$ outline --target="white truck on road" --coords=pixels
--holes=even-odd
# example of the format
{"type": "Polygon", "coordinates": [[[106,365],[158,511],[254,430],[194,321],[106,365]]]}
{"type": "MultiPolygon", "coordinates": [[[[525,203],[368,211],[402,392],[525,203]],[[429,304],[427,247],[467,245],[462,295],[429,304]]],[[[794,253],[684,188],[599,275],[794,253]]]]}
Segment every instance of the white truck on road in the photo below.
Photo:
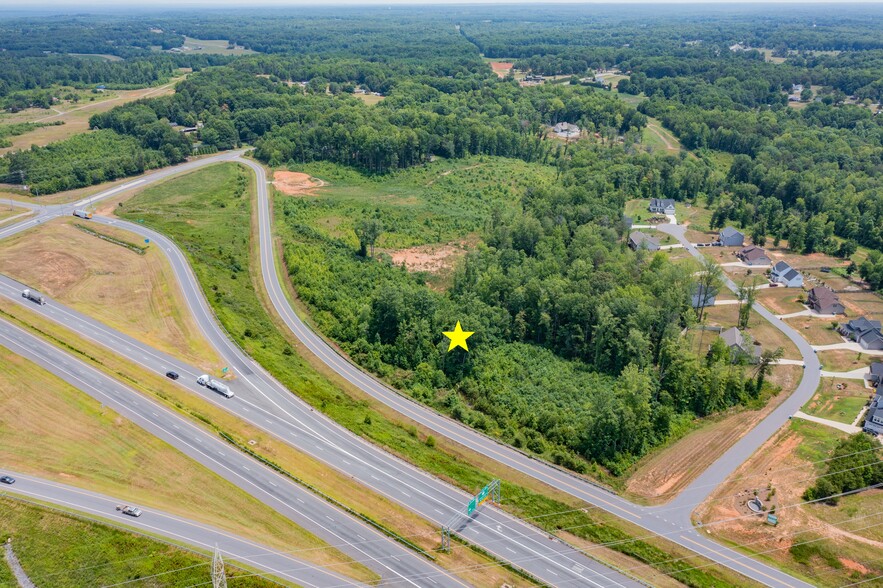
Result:
{"type": "Polygon", "coordinates": [[[91,219],[92,217],[92,213],[87,210],[81,209],[78,209],[74,210],[73,215],[84,219],[91,219]]]}
{"type": "Polygon", "coordinates": [[[234,397],[234,393],[230,390],[228,386],[212,378],[208,374],[203,374],[197,378],[197,383],[221,394],[228,398],[234,397]]]}
{"type": "Polygon", "coordinates": [[[46,301],[44,297],[37,292],[29,289],[24,289],[21,295],[26,298],[41,305],[45,305],[46,301]]]}

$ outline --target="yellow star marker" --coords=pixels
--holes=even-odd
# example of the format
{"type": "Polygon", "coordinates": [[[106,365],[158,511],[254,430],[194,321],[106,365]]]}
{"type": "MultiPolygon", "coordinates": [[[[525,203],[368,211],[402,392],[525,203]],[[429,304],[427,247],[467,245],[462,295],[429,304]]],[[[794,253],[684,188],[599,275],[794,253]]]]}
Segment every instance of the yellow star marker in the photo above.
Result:
{"type": "Polygon", "coordinates": [[[450,344],[448,350],[449,352],[456,347],[462,347],[464,350],[469,351],[465,340],[475,333],[473,332],[467,332],[463,331],[459,321],[455,325],[455,330],[450,332],[443,332],[444,335],[450,339],[450,344]]]}

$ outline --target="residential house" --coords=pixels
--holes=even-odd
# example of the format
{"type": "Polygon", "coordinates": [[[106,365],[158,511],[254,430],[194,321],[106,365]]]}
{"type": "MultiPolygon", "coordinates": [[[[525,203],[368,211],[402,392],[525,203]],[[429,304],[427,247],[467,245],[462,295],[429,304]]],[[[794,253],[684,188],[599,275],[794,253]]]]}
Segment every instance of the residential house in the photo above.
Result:
{"type": "Polygon", "coordinates": [[[580,133],[580,128],[576,125],[566,122],[560,122],[554,125],[552,129],[555,134],[562,138],[566,138],[579,137],[580,133]]]}
{"type": "Polygon", "coordinates": [[[742,358],[746,358],[750,363],[756,363],[760,359],[762,350],[761,346],[754,343],[750,336],[743,334],[737,327],[733,327],[722,332],[719,336],[725,343],[730,350],[733,360],[736,361],[742,358]]]}
{"type": "Polygon", "coordinates": [[[879,386],[883,381],[883,362],[875,362],[870,365],[869,372],[867,379],[874,387],[879,386]]]}
{"type": "Polygon", "coordinates": [[[764,249],[753,245],[742,248],[738,253],[737,251],[736,256],[747,265],[754,266],[758,266],[769,265],[771,262],[764,249]]]}
{"type": "Polygon", "coordinates": [[[825,286],[816,286],[809,291],[807,302],[809,306],[819,314],[843,314],[845,309],[838,296],[829,288],[825,286]]]}
{"type": "Polygon", "coordinates": [[[635,250],[642,248],[652,251],[658,251],[660,248],[660,244],[658,240],[640,231],[634,231],[629,236],[628,245],[631,249],[635,250]]]}
{"type": "Polygon", "coordinates": [[[716,293],[702,284],[696,283],[692,286],[691,299],[692,308],[696,309],[696,308],[712,306],[714,305],[716,297],[716,293]]]}
{"type": "Polygon", "coordinates": [[[743,246],[744,240],[744,234],[732,227],[728,226],[719,232],[718,240],[722,246],[736,246],[740,247],[743,246]]]}
{"type": "Polygon", "coordinates": [[[857,342],[862,335],[875,330],[880,331],[882,322],[874,320],[870,320],[865,317],[861,317],[852,320],[840,325],[839,330],[842,335],[852,340],[857,342]]]}
{"type": "Polygon", "coordinates": [[[878,392],[874,397],[866,413],[863,429],[866,432],[875,435],[883,434],[883,394],[879,389],[878,392]]]}
{"type": "Polygon", "coordinates": [[[675,201],[672,199],[664,199],[652,198],[648,208],[650,212],[659,213],[669,215],[675,215],[675,201]]]}
{"type": "Polygon", "coordinates": [[[801,273],[794,269],[787,263],[783,261],[779,261],[771,268],[770,277],[773,282],[782,284],[786,287],[803,287],[803,277],[801,273]]]}

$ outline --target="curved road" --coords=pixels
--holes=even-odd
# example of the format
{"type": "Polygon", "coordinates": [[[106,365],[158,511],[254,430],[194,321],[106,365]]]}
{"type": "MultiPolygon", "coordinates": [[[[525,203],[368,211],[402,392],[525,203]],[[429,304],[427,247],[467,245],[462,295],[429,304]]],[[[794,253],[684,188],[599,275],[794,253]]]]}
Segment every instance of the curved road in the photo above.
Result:
{"type": "MultiPolygon", "coordinates": [[[[445,436],[625,519],[763,583],[772,586],[809,586],[782,572],[714,542],[693,529],[689,516],[690,510],[736,467],[744,460],[730,455],[750,455],[776,428],[770,417],[763,422],[772,430],[765,436],[751,432],[710,469],[669,505],[655,508],[635,505],[608,491],[546,463],[527,456],[404,397],[363,372],[339,354],[299,319],[284,296],[275,264],[265,173],[262,167],[249,160],[237,159],[255,171],[258,181],[261,264],[263,278],[274,307],[298,339],[339,374],[366,392],[407,416],[445,436]]],[[[96,218],[97,222],[124,225],[128,229],[151,238],[167,252],[184,290],[189,304],[201,327],[235,368],[249,387],[257,388],[250,378],[269,379],[262,369],[243,354],[221,333],[181,252],[166,239],[138,225],[96,218]]],[[[369,453],[394,462],[395,468],[385,474],[394,477],[391,490],[371,482],[373,475],[354,477],[402,503],[403,498],[395,492],[401,471],[417,477],[429,477],[437,487],[438,481],[370,445],[369,453]]],[[[355,438],[317,413],[304,414],[313,418],[310,423],[340,440],[355,438]]],[[[424,516],[442,524],[452,509],[435,509],[440,516],[433,517],[431,510],[418,509],[424,516]]],[[[560,583],[549,573],[561,569],[560,565],[536,575],[552,584],[560,583]]],[[[523,558],[516,558],[491,548],[492,552],[509,561],[524,562],[523,558]]],[[[279,415],[281,396],[271,400],[271,412],[279,415]]],[[[481,545],[496,541],[490,528],[491,539],[466,537],[481,545]]],[[[288,406],[304,404],[283,390],[288,406]]],[[[447,488],[461,504],[465,497],[459,490],[447,488]]],[[[598,578],[611,577],[609,571],[602,570],[598,578]]],[[[483,510],[482,515],[499,512],[492,508],[483,510]]],[[[331,464],[349,473],[339,462],[331,464]]],[[[486,529],[473,527],[479,535],[486,529]]],[[[570,568],[579,570],[582,564],[578,563],[570,568]]],[[[179,166],[172,173],[184,171],[179,166]]],[[[615,582],[629,582],[624,577],[615,582]]],[[[687,247],[695,255],[695,249],[687,247]]]]}
{"type": "Polygon", "coordinates": [[[316,565],[279,552],[273,549],[209,526],[151,508],[145,510],[141,517],[135,518],[116,512],[116,506],[127,502],[98,493],[4,469],[3,474],[11,474],[16,480],[15,484],[0,489],[0,495],[15,495],[53,504],[65,510],[80,513],[91,520],[104,524],[109,520],[113,526],[129,527],[149,536],[161,537],[172,543],[185,544],[210,554],[217,545],[224,558],[305,587],[323,588],[333,586],[363,586],[351,580],[328,571],[316,565]]]}
{"type": "MultiPolygon", "coordinates": [[[[170,239],[141,225],[95,216],[92,222],[117,226],[148,238],[166,254],[182,288],[190,311],[202,331],[239,376],[231,386],[237,396],[227,401],[193,383],[200,371],[50,299],[45,306],[34,305],[20,296],[24,285],[0,276],[0,293],[154,371],[164,374],[167,369],[173,369],[183,376],[177,383],[334,468],[441,527],[462,513],[471,497],[460,490],[410,465],[341,427],[292,394],[235,345],[218,324],[184,255],[170,239]]],[[[550,540],[546,533],[500,510],[486,505],[473,514],[472,519],[459,518],[457,529],[463,537],[551,585],[566,583],[596,587],[640,586],[638,582],[604,565],[559,540],[550,540]]],[[[70,212],[71,207],[54,206],[43,209],[42,219],[53,218],[70,212]]],[[[23,230],[32,226],[26,222],[9,228],[23,230]]],[[[217,161],[199,160],[193,164],[206,165],[217,161]]],[[[114,194],[103,193],[91,198],[97,200],[114,194]]],[[[178,167],[173,172],[185,171],[178,167]]]]}
{"type": "MultiPolygon", "coordinates": [[[[775,432],[782,422],[783,413],[792,414],[794,404],[803,405],[807,389],[814,391],[817,385],[818,360],[806,342],[798,343],[810,376],[802,381],[799,390],[717,461],[670,504],[660,507],[645,507],[634,504],[609,491],[543,461],[537,460],[430,409],[400,394],[366,373],[339,353],[300,319],[286,298],[276,264],[266,174],[262,166],[248,159],[237,158],[255,172],[257,181],[261,268],[264,284],[274,308],[294,335],[314,354],[339,375],[366,393],[420,424],[465,446],[629,521],[764,584],[775,587],[811,586],[777,569],[747,557],[741,553],[713,541],[693,528],[689,513],[775,432]]],[[[760,306],[761,314],[790,337],[800,339],[799,335],[760,306]]],[[[699,253],[684,239],[682,227],[679,239],[695,256],[699,253]]]]}

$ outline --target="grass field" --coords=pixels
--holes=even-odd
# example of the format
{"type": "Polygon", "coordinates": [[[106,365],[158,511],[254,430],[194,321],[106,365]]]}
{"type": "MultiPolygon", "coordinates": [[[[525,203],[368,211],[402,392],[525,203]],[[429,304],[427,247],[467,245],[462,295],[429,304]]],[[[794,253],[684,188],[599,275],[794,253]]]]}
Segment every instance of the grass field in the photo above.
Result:
{"type": "Polygon", "coordinates": [[[822,520],[835,525],[841,525],[844,520],[857,519],[856,523],[848,527],[855,533],[873,541],[883,542],[883,515],[880,511],[880,506],[883,502],[883,489],[872,489],[853,495],[842,497],[836,506],[821,504],[810,506],[812,514],[822,520]]]}
{"type": "Polygon", "coordinates": [[[765,288],[757,292],[757,300],[767,308],[776,314],[788,314],[805,310],[807,308],[797,300],[804,299],[806,295],[802,288],[791,288],[777,287],[775,288],[765,288]]]}
{"type": "Polygon", "coordinates": [[[133,90],[115,90],[97,94],[71,88],[60,88],[59,93],[75,92],[82,97],[78,103],[64,102],[56,105],[50,110],[31,108],[12,114],[0,114],[0,124],[27,122],[46,122],[63,121],[63,125],[47,126],[10,138],[11,147],[0,148],[0,155],[12,150],[26,149],[33,145],[43,146],[89,130],[88,121],[93,114],[104,112],[116,106],[144,98],[161,96],[173,93],[175,84],[184,77],[174,78],[163,85],[133,90]]]}
{"type": "Polygon", "coordinates": [[[373,573],[326,544],[259,501],[93,399],[32,363],[0,347],[0,361],[5,368],[0,375],[0,410],[12,426],[0,427],[0,462],[16,470],[115,496],[148,509],[153,507],[219,527],[270,545],[287,549],[304,548],[305,558],[321,565],[338,565],[341,572],[364,580],[374,578],[373,573]]]}
{"type": "Polygon", "coordinates": [[[68,218],[63,218],[43,224],[0,242],[0,266],[5,274],[42,292],[77,310],[156,348],[186,360],[210,373],[219,373],[224,364],[208,341],[203,336],[188,310],[186,302],[165,255],[153,246],[143,255],[79,230],[75,225],[81,224],[101,233],[128,242],[144,245],[142,239],[125,231],[68,218]]]}
{"type": "Polygon", "coordinates": [[[867,402],[869,397],[873,392],[865,387],[859,381],[833,378],[822,378],[820,385],[812,399],[801,409],[808,414],[843,423],[852,424],[867,402]],[[837,389],[838,384],[842,389],[837,389]]]}
{"type": "MultiPolygon", "coordinates": [[[[414,464],[469,491],[477,490],[493,477],[503,478],[504,508],[520,516],[540,517],[533,522],[551,533],[567,527],[583,540],[598,543],[613,542],[613,547],[635,572],[650,577],[664,570],[695,586],[744,586],[745,581],[724,570],[698,568],[679,559],[688,553],[662,539],[628,540],[645,532],[617,519],[587,508],[586,504],[440,437],[427,444],[430,433],[376,402],[331,373],[296,343],[280,334],[278,323],[268,314],[255,292],[263,292],[257,276],[256,252],[245,238],[230,240],[230,234],[247,236],[253,229],[246,214],[248,202],[230,198],[231,187],[217,182],[217,165],[147,190],[128,204],[126,216],[144,218],[145,223],[173,237],[185,249],[219,319],[240,345],[288,388],[350,430],[382,446],[414,464]],[[229,264],[230,255],[245,269],[234,281],[229,274],[211,271],[219,263],[229,264]],[[222,202],[227,218],[222,228],[214,222],[222,202]],[[187,216],[189,223],[179,220],[177,213],[187,216]],[[685,569],[678,573],[670,567],[685,569]]],[[[306,172],[339,185],[346,175],[333,176],[311,167],[306,172]]],[[[425,182],[446,181],[445,169],[435,166],[425,182]]],[[[593,549],[591,553],[603,559],[603,552],[593,549]]],[[[351,198],[359,198],[353,186],[351,198]]]]}
{"type": "Polygon", "coordinates": [[[654,152],[662,151],[670,154],[679,152],[682,147],[678,139],[669,131],[663,127],[661,122],[651,117],[648,117],[648,123],[643,132],[642,141],[645,146],[649,151],[654,152]]]}
{"type": "Polygon", "coordinates": [[[839,349],[835,350],[819,351],[817,355],[821,363],[823,369],[829,371],[851,371],[861,367],[869,365],[873,361],[878,358],[855,351],[839,349]]]}
{"type": "Polygon", "coordinates": [[[832,320],[815,318],[810,316],[800,316],[782,320],[795,329],[812,345],[824,345],[836,343],[840,343],[844,340],[832,326],[832,320]]]}
{"type": "Polygon", "coordinates": [[[204,54],[231,55],[244,55],[255,54],[258,53],[240,46],[236,46],[233,48],[228,48],[230,42],[226,40],[208,40],[185,37],[184,46],[189,48],[189,52],[204,54]]]}
{"type": "Polygon", "coordinates": [[[355,97],[361,100],[368,105],[375,105],[379,103],[386,98],[383,96],[378,96],[370,94],[354,94],[355,97]]]}
{"type": "Polygon", "coordinates": [[[4,204],[0,206],[0,225],[6,220],[24,213],[28,212],[28,210],[22,207],[14,206],[4,204]]]}
{"type": "MultiPolygon", "coordinates": [[[[79,588],[85,586],[106,586],[127,583],[155,588],[173,588],[201,584],[210,580],[210,558],[105,525],[80,519],[55,510],[0,497],[0,541],[11,536],[15,553],[29,577],[37,586],[59,588],[79,588]]],[[[269,588],[280,584],[228,567],[228,585],[240,588],[269,588]]],[[[4,558],[0,556],[0,586],[11,587],[17,586],[4,558]]]]}

